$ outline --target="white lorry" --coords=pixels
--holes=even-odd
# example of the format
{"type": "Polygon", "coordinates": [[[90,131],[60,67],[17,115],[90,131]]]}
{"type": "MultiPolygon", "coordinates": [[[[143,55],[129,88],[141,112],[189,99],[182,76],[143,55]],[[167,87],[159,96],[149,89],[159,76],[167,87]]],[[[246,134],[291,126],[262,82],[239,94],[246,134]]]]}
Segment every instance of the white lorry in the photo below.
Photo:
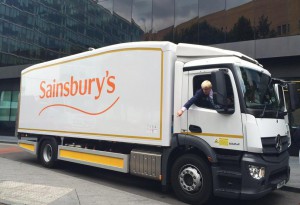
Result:
{"type": "Polygon", "coordinates": [[[246,199],[259,198],[273,190],[282,187],[289,179],[289,156],[287,150],[290,143],[290,137],[282,88],[257,61],[240,53],[206,46],[183,44],[176,45],[169,42],[132,42],[105,47],[32,66],[22,71],[19,107],[18,129],[19,146],[37,155],[41,163],[46,167],[52,167],[58,159],[131,174],[161,181],[163,189],[171,186],[179,199],[189,203],[205,203],[212,195],[225,197],[246,199]],[[204,80],[212,80],[215,101],[218,107],[214,109],[202,107],[196,103],[179,118],[175,113],[191,98],[204,80]]]}

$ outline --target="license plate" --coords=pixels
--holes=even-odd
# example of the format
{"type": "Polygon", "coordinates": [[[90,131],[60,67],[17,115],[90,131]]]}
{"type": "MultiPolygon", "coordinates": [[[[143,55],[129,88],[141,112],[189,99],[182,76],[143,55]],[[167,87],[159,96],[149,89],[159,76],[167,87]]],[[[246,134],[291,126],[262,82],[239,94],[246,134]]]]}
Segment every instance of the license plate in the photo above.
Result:
{"type": "Polygon", "coordinates": [[[281,181],[281,182],[277,184],[277,189],[279,189],[285,185],[286,184],[286,180],[285,180],[281,181]]]}

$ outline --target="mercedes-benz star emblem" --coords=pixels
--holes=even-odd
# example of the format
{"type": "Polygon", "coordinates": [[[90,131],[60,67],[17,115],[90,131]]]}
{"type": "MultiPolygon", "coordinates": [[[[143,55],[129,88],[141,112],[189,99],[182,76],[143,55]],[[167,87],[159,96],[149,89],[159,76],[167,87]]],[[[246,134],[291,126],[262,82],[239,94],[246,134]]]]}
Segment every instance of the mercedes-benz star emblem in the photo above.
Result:
{"type": "Polygon", "coordinates": [[[282,139],[280,135],[278,135],[275,139],[275,144],[276,142],[275,147],[278,152],[281,152],[283,147],[283,144],[282,139]]]}

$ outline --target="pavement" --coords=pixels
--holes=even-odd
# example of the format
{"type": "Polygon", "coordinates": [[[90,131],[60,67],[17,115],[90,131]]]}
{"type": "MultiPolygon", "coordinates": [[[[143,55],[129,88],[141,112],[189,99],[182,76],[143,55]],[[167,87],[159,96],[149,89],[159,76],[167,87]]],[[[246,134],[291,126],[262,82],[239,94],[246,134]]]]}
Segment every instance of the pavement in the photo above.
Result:
{"type": "MultiPolygon", "coordinates": [[[[157,198],[153,198],[129,192],[119,187],[114,187],[104,183],[99,183],[96,178],[94,183],[89,176],[83,177],[77,177],[78,175],[71,173],[67,175],[57,170],[47,169],[41,166],[36,166],[35,161],[27,158],[24,158],[25,163],[0,157],[0,163],[1,167],[0,172],[0,205],[90,205],[94,204],[101,205],[117,205],[121,204],[128,205],[135,205],[140,204],[151,205],[155,204],[160,205],[177,204],[176,199],[169,198],[169,202],[162,202],[157,198]]],[[[179,202],[178,205],[183,204],[179,202]]]]}
{"type": "MultiPolygon", "coordinates": [[[[38,167],[25,163],[20,163],[4,158],[0,158],[1,169],[0,170],[0,176],[2,176],[0,180],[0,205],[5,204],[11,204],[13,197],[18,195],[13,204],[63,204],[97,204],[101,201],[107,200],[107,196],[110,196],[109,204],[119,204],[121,200],[125,204],[138,204],[142,202],[142,204],[181,204],[180,202],[176,203],[171,199],[169,199],[164,203],[155,198],[150,198],[139,195],[128,193],[121,189],[106,186],[96,183],[90,183],[85,180],[74,177],[56,173],[48,169],[44,169],[43,167],[38,167]],[[30,175],[30,183],[26,180],[30,175]],[[79,186],[74,187],[74,184],[79,184],[79,186]],[[51,181],[48,180],[50,177],[51,181]]],[[[291,173],[289,182],[281,189],[296,193],[300,193],[300,164],[299,157],[290,157],[290,163],[291,173]]],[[[0,142],[4,143],[15,144],[17,143],[17,138],[8,136],[0,136],[0,142]]]]}
{"type": "Polygon", "coordinates": [[[17,139],[18,141],[17,137],[13,136],[1,136],[0,134],[0,142],[13,144],[17,144],[17,139]]]}

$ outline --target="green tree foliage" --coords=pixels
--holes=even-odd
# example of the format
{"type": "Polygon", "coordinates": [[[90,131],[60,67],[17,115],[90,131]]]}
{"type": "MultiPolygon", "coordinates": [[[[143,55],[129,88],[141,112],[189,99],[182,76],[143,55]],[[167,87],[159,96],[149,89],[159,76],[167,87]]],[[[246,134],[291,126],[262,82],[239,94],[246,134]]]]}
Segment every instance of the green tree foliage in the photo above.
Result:
{"type": "MultiPolygon", "coordinates": [[[[195,23],[191,26],[187,28],[183,29],[175,29],[174,38],[174,42],[177,43],[189,43],[205,45],[221,43],[223,43],[225,34],[220,30],[210,25],[207,21],[204,21],[200,23],[195,23]]],[[[166,38],[168,38],[167,35],[166,38]]]]}
{"type": "Polygon", "coordinates": [[[225,33],[219,29],[216,28],[210,25],[207,21],[202,21],[204,22],[199,23],[199,40],[200,44],[209,45],[209,44],[213,44],[224,43],[225,37],[225,33]]]}
{"type": "Polygon", "coordinates": [[[181,43],[179,42],[185,43],[198,44],[198,27],[197,23],[196,23],[191,26],[191,27],[179,30],[180,29],[175,29],[175,34],[174,39],[175,43],[181,43]]]}
{"type": "Polygon", "coordinates": [[[254,31],[251,25],[251,21],[243,16],[241,16],[238,20],[238,22],[234,24],[233,28],[229,31],[227,37],[227,41],[232,42],[236,41],[240,41],[253,40],[254,38],[254,31]]]}
{"type": "Polygon", "coordinates": [[[276,32],[274,30],[270,30],[270,26],[272,23],[273,22],[269,22],[268,17],[263,15],[259,17],[258,25],[256,29],[256,37],[257,39],[261,39],[265,38],[274,37],[276,36],[276,32]]]}
{"type": "Polygon", "coordinates": [[[251,25],[251,21],[245,17],[241,16],[230,31],[226,33],[221,29],[216,28],[211,25],[205,20],[201,22],[195,23],[188,27],[182,29],[178,28],[175,28],[165,35],[163,40],[167,40],[176,43],[188,43],[205,45],[218,44],[218,43],[231,42],[244,41],[258,39],[276,37],[276,32],[270,29],[271,23],[269,21],[267,16],[263,15],[259,17],[258,25],[255,27],[251,25]]]}

